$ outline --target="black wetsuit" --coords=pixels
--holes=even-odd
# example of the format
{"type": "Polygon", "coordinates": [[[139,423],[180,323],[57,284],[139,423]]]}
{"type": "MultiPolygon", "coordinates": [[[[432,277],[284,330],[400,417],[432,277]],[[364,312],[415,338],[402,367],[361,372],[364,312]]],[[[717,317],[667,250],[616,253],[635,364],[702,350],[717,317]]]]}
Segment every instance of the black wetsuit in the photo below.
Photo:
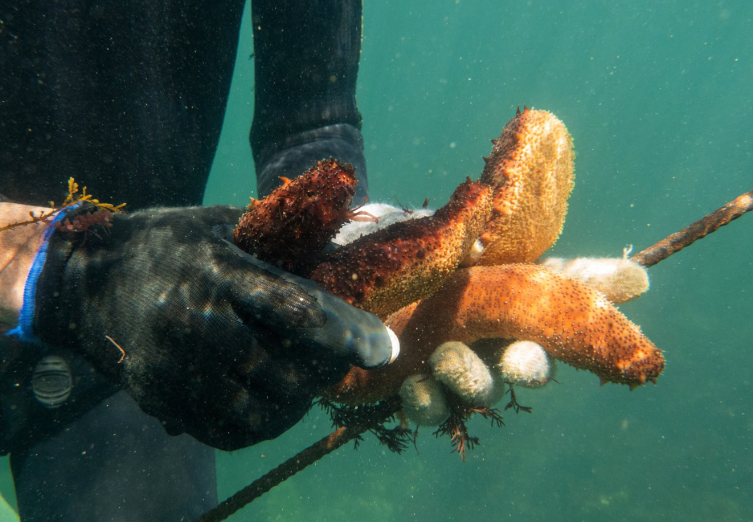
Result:
{"type": "MultiPolygon", "coordinates": [[[[64,199],[69,176],[85,182],[91,192],[104,201],[126,201],[132,210],[144,207],[200,205],[222,126],[244,8],[244,1],[91,0],[3,2],[0,14],[0,193],[13,202],[41,205],[64,199]]],[[[132,400],[91,371],[84,360],[67,353],[1,340],[0,420],[2,452],[10,454],[22,520],[192,520],[217,503],[213,451],[185,435],[170,438],[157,420],[142,413],[132,400]],[[72,370],[74,387],[70,397],[60,408],[47,409],[34,399],[29,380],[40,358],[54,353],[66,358],[72,370]]],[[[361,197],[366,187],[355,86],[360,48],[361,2],[347,0],[283,1],[254,1],[253,9],[256,82],[254,119],[250,138],[257,167],[259,192],[263,195],[274,187],[280,174],[290,176],[323,150],[358,165],[361,197]]]]}

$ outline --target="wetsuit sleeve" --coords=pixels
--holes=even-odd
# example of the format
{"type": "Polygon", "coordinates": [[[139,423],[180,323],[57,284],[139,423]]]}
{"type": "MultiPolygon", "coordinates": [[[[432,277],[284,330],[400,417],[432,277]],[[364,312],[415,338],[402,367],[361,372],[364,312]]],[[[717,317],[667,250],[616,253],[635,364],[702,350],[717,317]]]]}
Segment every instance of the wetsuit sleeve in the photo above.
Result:
{"type": "Polygon", "coordinates": [[[301,174],[315,161],[331,156],[353,164],[359,180],[355,204],[366,198],[368,186],[361,134],[361,117],[356,104],[356,83],[361,46],[362,4],[360,0],[315,0],[308,2],[282,0],[273,2],[258,1],[252,2],[255,68],[255,110],[250,139],[256,167],[258,191],[261,196],[268,194],[279,182],[280,175],[291,178],[301,174]]]}

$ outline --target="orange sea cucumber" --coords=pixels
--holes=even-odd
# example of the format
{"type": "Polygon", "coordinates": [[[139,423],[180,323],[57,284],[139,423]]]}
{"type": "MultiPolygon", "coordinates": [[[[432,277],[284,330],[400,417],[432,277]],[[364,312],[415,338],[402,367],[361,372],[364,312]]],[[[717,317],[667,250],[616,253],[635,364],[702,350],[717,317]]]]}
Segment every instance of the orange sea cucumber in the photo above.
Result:
{"type": "Polygon", "coordinates": [[[311,273],[310,278],[327,290],[354,305],[384,318],[389,314],[438,290],[466,256],[480,233],[491,211],[492,191],[488,186],[468,179],[455,190],[448,203],[432,216],[397,223],[353,242],[332,253],[311,273]]]}
{"type": "Polygon", "coordinates": [[[234,231],[234,243],[243,250],[256,255],[262,260],[300,274],[300,267],[308,262],[326,246],[349,216],[349,206],[355,193],[357,181],[354,167],[331,158],[320,162],[305,173],[293,180],[283,179],[284,183],[261,201],[254,200],[234,231]]]}
{"type": "Polygon", "coordinates": [[[390,366],[384,369],[369,371],[354,368],[339,385],[327,392],[329,397],[344,402],[373,402],[394,394],[407,376],[417,373],[429,373],[426,362],[434,349],[447,340],[469,343],[482,338],[514,338],[536,341],[553,357],[577,368],[590,370],[603,380],[637,386],[656,379],[664,369],[664,356],[641,331],[599,293],[582,283],[567,279],[542,266],[530,264],[515,264],[503,266],[475,267],[456,271],[440,290],[429,298],[409,306],[390,316],[386,322],[401,340],[401,356],[390,366]]]}
{"type": "Polygon", "coordinates": [[[507,123],[499,139],[493,140],[494,146],[479,180],[495,188],[492,215],[480,237],[485,249],[478,264],[493,265],[535,261],[554,244],[562,230],[567,209],[567,202],[574,184],[574,157],[571,137],[563,123],[549,112],[525,109],[507,123]]]}

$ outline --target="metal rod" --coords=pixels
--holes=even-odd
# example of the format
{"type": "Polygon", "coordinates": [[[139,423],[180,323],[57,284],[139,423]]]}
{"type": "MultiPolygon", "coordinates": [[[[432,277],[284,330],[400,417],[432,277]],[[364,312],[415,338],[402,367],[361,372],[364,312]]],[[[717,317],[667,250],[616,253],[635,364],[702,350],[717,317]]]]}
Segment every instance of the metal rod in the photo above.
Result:
{"type": "Polygon", "coordinates": [[[689,245],[715,231],[753,209],[753,191],[744,194],[708,215],[633,256],[631,260],[636,262],[648,268],[656,264],[689,245]]]}
{"type": "Polygon", "coordinates": [[[368,429],[359,427],[342,427],[305,449],[279,466],[253,482],[200,517],[194,522],[215,522],[223,520],[284,481],[348,442],[368,429]]]}

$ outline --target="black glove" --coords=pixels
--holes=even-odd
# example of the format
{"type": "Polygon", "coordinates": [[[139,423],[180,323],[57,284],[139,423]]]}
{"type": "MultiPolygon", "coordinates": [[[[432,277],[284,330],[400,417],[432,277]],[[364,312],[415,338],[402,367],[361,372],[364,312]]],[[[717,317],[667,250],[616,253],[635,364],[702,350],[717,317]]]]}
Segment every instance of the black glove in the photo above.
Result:
{"type": "Polygon", "coordinates": [[[243,210],[230,207],[200,207],[179,209],[154,209],[113,217],[111,228],[95,225],[85,232],[55,232],[50,240],[47,259],[37,284],[33,333],[48,344],[67,347],[88,359],[103,375],[130,393],[145,412],[160,418],[170,433],[185,431],[201,441],[219,449],[233,450],[275,437],[294,425],[308,410],[311,400],[323,389],[339,381],[353,364],[368,368],[385,365],[396,355],[397,343],[376,316],[354,308],[320,289],[317,285],[260,262],[228,243],[220,233],[239,219],[243,210]]]}

